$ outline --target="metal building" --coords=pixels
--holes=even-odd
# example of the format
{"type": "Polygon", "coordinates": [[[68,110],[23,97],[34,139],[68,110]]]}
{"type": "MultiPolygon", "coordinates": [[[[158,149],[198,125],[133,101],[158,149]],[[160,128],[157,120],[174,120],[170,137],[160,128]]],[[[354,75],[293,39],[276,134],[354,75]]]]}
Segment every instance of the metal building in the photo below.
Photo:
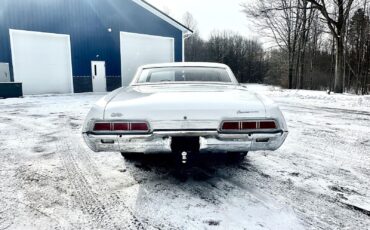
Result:
{"type": "Polygon", "coordinates": [[[179,61],[183,61],[184,49],[184,37],[192,31],[143,0],[0,0],[0,81],[20,82],[23,86],[23,94],[69,93],[76,92],[99,92],[110,91],[121,86],[128,85],[137,67],[142,64],[179,61]]]}

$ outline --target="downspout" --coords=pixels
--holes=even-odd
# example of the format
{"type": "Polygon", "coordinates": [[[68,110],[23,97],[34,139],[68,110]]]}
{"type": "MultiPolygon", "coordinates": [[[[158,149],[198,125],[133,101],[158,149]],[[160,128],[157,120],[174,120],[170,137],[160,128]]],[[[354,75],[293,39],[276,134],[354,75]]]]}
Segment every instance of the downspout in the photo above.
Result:
{"type": "Polygon", "coordinates": [[[186,32],[188,33],[184,33],[183,31],[182,36],[183,39],[182,44],[182,62],[185,62],[185,40],[193,35],[191,34],[193,33],[186,32]]]}

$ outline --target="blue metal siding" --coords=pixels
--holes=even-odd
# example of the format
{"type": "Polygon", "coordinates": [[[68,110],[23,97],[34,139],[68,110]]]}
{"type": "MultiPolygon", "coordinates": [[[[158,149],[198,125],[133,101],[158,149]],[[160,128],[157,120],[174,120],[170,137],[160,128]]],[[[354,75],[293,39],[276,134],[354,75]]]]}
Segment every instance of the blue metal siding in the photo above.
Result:
{"type": "MultiPolygon", "coordinates": [[[[90,77],[74,77],[73,79],[74,91],[75,93],[92,92],[93,90],[92,82],[92,78],[90,77]]],[[[119,85],[118,87],[120,87],[119,85]]]]}
{"type": "Polygon", "coordinates": [[[23,96],[22,87],[22,83],[4,83],[0,82],[0,99],[3,98],[21,97],[23,96]]]}
{"type": "MultiPolygon", "coordinates": [[[[175,61],[182,61],[182,31],[163,20],[130,0],[20,0],[1,0],[0,5],[0,62],[9,62],[12,71],[11,51],[10,46],[9,29],[14,29],[45,32],[52,33],[69,34],[71,38],[73,76],[91,76],[91,60],[104,60],[106,63],[106,72],[107,76],[121,76],[120,47],[120,31],[148,34],[175,38],[175,61]],[[108,28],[112,28],[112,32],[108,32],[108,28]]],[[[76,91],[85,91],[91,89],[88,85],[86,89],[76,89],[76,91]]],[[[79,79],[74,79],[75,86],[80,87],[78,83],[79,79]]],[[[86,82],[86,78],[82,81],[86,82]]]]}

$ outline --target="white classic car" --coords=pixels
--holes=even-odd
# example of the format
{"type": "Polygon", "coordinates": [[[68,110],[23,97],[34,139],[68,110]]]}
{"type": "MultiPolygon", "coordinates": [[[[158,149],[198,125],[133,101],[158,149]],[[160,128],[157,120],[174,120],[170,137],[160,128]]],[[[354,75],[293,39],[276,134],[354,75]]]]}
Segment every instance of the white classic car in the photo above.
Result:
{"type": "Polygon", "coordinates": [[[204,63],[171,63],[141,66],[138,70],[130,85],[126,88],[120,88],[107,95],[97,102],[88,114],[82,131],[86,143],[94,151],[114,151],[121,152],[123,156],[140,153],[150,154],[155,153],[216,153],[227,153],[231,156],[245,156],[248,151],[265,150],[276,150],[282,145],[288,134],[286,122],[279,108],[270,99],[249,91],[248,88],[239,84],[228,66],[222,64],[204,63]]]}

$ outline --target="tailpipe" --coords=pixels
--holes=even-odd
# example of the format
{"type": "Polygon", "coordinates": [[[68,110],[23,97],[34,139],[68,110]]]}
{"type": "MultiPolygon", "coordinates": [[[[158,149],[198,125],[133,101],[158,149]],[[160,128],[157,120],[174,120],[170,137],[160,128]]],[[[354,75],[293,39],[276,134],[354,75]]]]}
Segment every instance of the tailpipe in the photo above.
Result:
{"type": "Polygon", "coordinates": [[[187,164],[188,157],[188,153],[185,151],[181,153],[182,161],[183,164],[187,164]]]}

